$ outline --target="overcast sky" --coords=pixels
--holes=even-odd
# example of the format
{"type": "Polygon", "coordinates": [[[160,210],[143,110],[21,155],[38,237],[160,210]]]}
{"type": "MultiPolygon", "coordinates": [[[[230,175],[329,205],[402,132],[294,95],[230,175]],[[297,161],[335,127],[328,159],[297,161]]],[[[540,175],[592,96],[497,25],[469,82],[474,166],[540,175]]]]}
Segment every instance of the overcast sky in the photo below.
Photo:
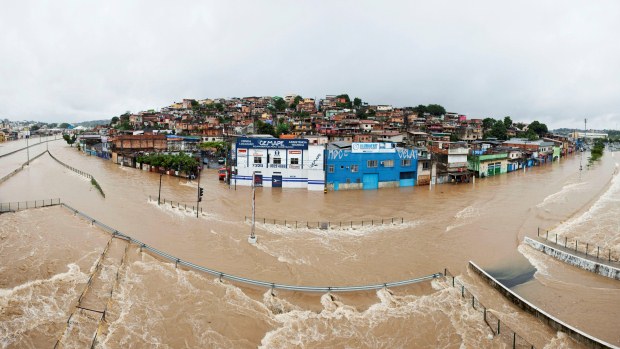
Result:
{"type": "Polygon", "coordinates": [[[620,1],[394,1],[390,2],[332,1],[101,1],[3,1],[0,22],[0,118],[54,122],[106,119],[124,112],[156,109],[184,98],[232,97],[297,94],[318,99],[327,94],[349,93],[369,103],[402,106],[435,103],[472,118],[511,116],[514,121],[540,120],[551,127],[583,128],[583,119],[588,117],[588,128],[620,128],[620,1]]]}

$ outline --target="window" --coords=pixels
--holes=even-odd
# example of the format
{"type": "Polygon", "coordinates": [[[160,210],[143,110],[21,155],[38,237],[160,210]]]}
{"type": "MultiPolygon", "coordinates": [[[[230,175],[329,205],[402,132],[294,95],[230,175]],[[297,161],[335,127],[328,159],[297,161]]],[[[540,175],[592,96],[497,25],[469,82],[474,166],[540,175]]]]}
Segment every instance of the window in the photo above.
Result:
{"type": "Polygon", "coordinates": [[[368,160],[367,163],[367,167],[370,168],[374,168],[378,167],[378,161],[376,160],[368,160]]]}
{"type": "Polygon", "coordinates": [[[346,183],[348,184],[352,183],[351,182],[350,178],[346,178],[346,183]]]}
{"type": "Polygon", "coordinates": [[[281,164],[281,158],[279,157],[274,157],[273,160],[273,164],[281,164]]]}
{"type": "Polygon", "coordinates": [[[409,159],[403,159],[401,162],[401,167],[407,167],[411,166],[411,160],[409,159]]]}
{"type": "Polygon", "coordinates": [[[430,168],[429,166],[429,162],[425,162],[427,161],[423,162],[423,166],[422,168],[426,170],[430,168]]]}
{"type": "Polygon", "coordinates": [[[329,165],[328,168],[328,172],[330,173],[334,173],[334,165],[329,165]]]}
{"type": "Polygon", "coordinates": [[[394,167],[394,160],[384,160],[383,163],[384,167],[394,167]]]}
{"type": "Polygon", "coordinates": [[[290,160],[290,164],[294,165],[298,165],[299,163],[299,158],[291,158],[290,160]]]}
{"type": "Polygon", "coordinates": [[[261,164],[262,162],[262,157],[254,157],[254,164],[261,164]]]}
{"type": "Polygon", "coordinates": [[[351,165],[350,170],[351,168],[351,172],[358,172],[358,165],[351,165]]]}

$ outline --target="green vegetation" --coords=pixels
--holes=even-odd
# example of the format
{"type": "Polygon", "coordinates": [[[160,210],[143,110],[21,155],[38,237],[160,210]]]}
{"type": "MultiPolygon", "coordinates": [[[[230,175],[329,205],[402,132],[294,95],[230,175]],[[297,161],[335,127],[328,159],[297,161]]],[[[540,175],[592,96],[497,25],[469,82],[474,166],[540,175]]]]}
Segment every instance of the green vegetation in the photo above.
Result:
{"type": "Polygon", "coordinates": [[[602,139],[596,139],[594,143],[594,145],[591,151],[591,155],[588,159],[590,166],[594,161],[598,161],[602,156],[604,151],[605,143],[602,139]]]}
{"type": "Polygon", "coordinates": [[[91,184],[99,191],[101,195],[105,198],[105,195],[102,189],[98,183],[94,178],[91,178],[91,184]]]}
{"type": "Polygon", "coordinates": [[[424,113],[428,113],[434,116],[439,116],[443,115],[447,112],[446,111],[444,107],[438,104],[430,104],[426,106],[422,105],[419,105],[412,110],[416,111],[421,117],[424,113]]]}
{"type": "Polygon", "coordinates": [[[72,146],[76,141],[77,138],[75,134],[74,134],[70,136],[68,134],[64,134],[63,137],[63,138],[67,143],[68,144],[72,147],[72,146]]]}
{"type": "Polygon", "coordinates": [[[540,137],[541,137],[547,133],[548,133],[548,129],[546,125],[546,124],[538,122],[539,121],[534,121],[528,126],[528,130],[530,130],[534,132],[540,137]]]}
{"type": "Polygon", "coordinates": [[[296,96],[290,106],[291,107],[289,108],[296,109],[297,105],[303,100],[303,97],[298,95],[299,96],[296,96]]]}
{"type": "Polygon", "coordinates": [[[148,155],[142,155],[137,157],[136,162],[146,164],[156,167],[164,168],[166,170],[172,170],[170,169],[178,170],[187,174],[193,173],[197,170],[199,163],[196,159],[182,152],[177,155],[173,155],[157,153],[148,155]]]}
{"type": "Polygon", "coordinates": [[[344,103],[342,102],[338,102],[336,103],[337,107],[346,108],[352,108],[352,103],[348,94],[342,94],[335,97],[339,99],[344,99],[344,103]]]}

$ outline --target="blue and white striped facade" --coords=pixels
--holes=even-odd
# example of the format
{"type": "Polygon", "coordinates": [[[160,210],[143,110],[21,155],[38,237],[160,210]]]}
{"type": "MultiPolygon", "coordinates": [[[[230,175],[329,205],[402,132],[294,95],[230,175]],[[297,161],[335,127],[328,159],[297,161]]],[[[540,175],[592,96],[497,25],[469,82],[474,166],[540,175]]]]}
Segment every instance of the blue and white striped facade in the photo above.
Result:
{"type": "Polygon", "coordinates": [[[235,155],[235,164],[236,174],[232,174],[232,181],[239,185],[251,186],[253,174],[257,174],[261,185],[265,187],[300,188],[305,188],[309,190],[323,190],[325,185],[324,158],[324,146],[318,145],[309,145],[307,140],[301,139],[253,138],[246,137],[237,139],[233,151],[235,155]]]}

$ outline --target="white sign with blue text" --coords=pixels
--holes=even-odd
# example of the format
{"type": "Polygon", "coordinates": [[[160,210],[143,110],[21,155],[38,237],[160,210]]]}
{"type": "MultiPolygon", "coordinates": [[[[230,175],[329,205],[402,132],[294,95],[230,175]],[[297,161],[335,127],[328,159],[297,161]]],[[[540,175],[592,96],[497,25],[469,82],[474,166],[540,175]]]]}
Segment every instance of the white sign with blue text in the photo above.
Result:
{"type": "Polygon", "coordinates": [[[393,143],[352,143],[352,153],[395,153],[396,149],[393,143]]]}

